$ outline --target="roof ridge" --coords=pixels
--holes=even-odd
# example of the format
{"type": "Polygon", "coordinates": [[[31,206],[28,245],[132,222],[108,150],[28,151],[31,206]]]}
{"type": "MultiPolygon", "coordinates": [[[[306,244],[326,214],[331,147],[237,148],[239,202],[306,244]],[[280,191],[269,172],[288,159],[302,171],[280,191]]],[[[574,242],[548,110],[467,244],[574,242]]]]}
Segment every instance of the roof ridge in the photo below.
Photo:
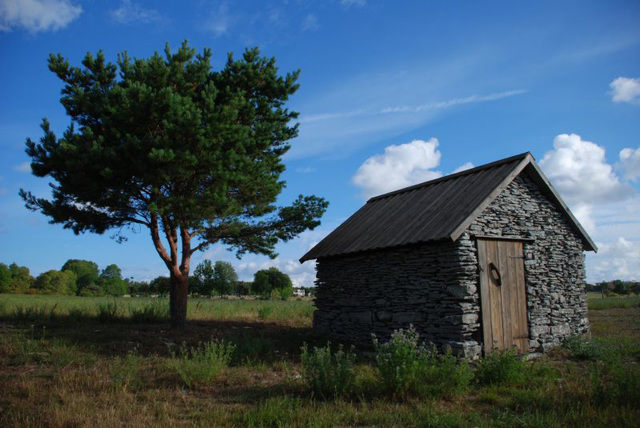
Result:
{"type": "Polygon", "coordinates": [[[372,197],[366,201],[367,203],[375,201],[399,194],[411,191],[419,188],[428,186],[465,175],[475,173],[482,170],[498,166],[502,164],[524,159],[528,156],[535,160],[529,151],[523,153],[478,166],[476,167],[458,172],[403,188],[372,197]]]}

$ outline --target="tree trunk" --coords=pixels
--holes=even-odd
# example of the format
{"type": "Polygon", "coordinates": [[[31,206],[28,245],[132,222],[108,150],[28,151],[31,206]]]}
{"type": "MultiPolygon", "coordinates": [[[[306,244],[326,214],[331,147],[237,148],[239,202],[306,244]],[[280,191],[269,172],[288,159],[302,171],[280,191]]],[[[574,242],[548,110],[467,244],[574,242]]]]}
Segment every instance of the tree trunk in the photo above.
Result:
{"type": "Polygon", "coordinates": [[[188,288],[188,276],[185,275],[177,276],[172,273],[170,276],[170,309],[171,327],[176,330],[183,331],[185,327],[187,312],[188,288]]]}

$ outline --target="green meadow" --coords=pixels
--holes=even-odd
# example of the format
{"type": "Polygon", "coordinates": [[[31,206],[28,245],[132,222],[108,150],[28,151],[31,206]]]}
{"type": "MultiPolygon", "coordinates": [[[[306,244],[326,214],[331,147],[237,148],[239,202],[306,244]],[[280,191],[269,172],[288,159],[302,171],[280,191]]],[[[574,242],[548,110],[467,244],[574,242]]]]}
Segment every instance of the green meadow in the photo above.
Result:
{"type": "Polygon", "coordinates": [[[448,357],[419,354],[408,359],[409,341],[362,351],[327,343],[312,334],[313,301],[306,300],[276,301],[259,300],[190,299],[187,330],[180,334],[169,329],[166,299],[21,295],[0,295],[0,426],[238,426],[273,427],[394,426],[477,427],[636,426],[640,416],[640,305],[638,298],[589,298],[592,340],[574,338],[548,355],[526,362],[506,353],[466,365],[448,357]],[[411,370],[395,370],[393,363],[411,370]]]}

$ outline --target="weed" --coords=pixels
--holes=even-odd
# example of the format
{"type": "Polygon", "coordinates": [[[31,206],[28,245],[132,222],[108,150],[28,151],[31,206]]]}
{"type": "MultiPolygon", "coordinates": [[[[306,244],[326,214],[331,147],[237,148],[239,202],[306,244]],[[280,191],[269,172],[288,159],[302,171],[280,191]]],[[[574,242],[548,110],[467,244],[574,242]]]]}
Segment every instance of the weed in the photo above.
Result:
{"type": "Polygon", "coordinates": [[[374,345],[376,352],[375,360],[385,390],[393,395],[402,397],[413,395],[424,397],[439,397],[456,395],[466,390],[472,378],[472,374],[466,362],[460,361],[452,355],[450,350],[439,356],[434,349],[428,349],[419,344],[419,335],[412,326],[407,330],[398,330],[393,333],[389,342],[382,344],[374,337],[374,345]]]}
{"type": "Polygon", "coordinates": [[[270,315],[273,311],[273,306],[266,306],[266,305],[259,308],[258,309],[258,319],[263,320],[264,320],[268,319],[270,315]]]}
{"type": "Polygon", "coordinates": [[[602,405],[611,405],[611,404],[636,406],[640,401],[640,369],[635,362],[630,362],[620,358],[614,358],[604,362],[597,362],[592,364],[590,369],[591,379],[594,394],[593,396],[595,404],[602,405]]]}
{"type": "Polygon", "coordinates": [[[98,305],[98,318],[100,322],[109,322],[117,320],[121,318],[122,312],[121,306],[115,301],[98,305]]]}
{"type": "Polygon", "coordinates": [[[584,336],[574,335],[565,341],[564,346],[571,354],[575,358],[581,360],[598,360],[602,358],[605,351],[599,342],[586,339],[584,336]]]}
{"type": "Polygon", "coordinates": [[[69,319],[79,321],[84,320],[91,317],[91,313],[86,308],[74,307],[73,307],[68,309],[68,317],[69,319]]]}
{"type": "Polygon", "coordinates": [[[281,427],[291,425],[296,415],[301,409],[302,403],[300,399],[285,397],[279,397],[266,400],[257,405],[255,409],[244,414],[241,418],[241,425],[247,427],[281,427]]]}
{"type": "Polygon", "coordinates": [[[157,300],[140,307],[130,307],[130,313],[131,319],[135,322],[159,322],[167,320],[169,317],[169,306],[163,301],[157,300]]]}
{"type": "Polygon", "coordinates": [[[383,382],[385,389],[395,394],[403,395],[407,393],[415,392],[421,381],[420,375],[425,366],[429,365],[431,357],[430,352],[419,345],[419,334],[411,327],[407,330],[398,330],[393,333],[389,342],[381,344],[374,335],[373,342],[376,353],[375,361],[383,382]]]}
{"type": "Polygon", "coordinates": [[[508,385],[522,383],[525,378],[525,363],[519,359],[514,350],[508,350],[503,352],[495,351],[482,358],[478,363],[475,375],[476,382],[482,385],[508,385]]]}
{"type": "Polygon", "coordinates": [[[303,346],[301,357],[303,378],[314,394],[318,395],[325,398],[331,398],[348,394],[351,392],[354,382],[355,377],[353,366],[355,359],[355,355],[350,351],[344,351],[341,344],[335,353],[332,353],[329,342],[326,347],[315,347],[310,352],[306,344],[303,346]]]}
{"type": "Polygon", "coordinates": [[[272,360],[275,354],[275,350],[273,342],[264,336],[260,336],[240,334],[234,334],[227,338],[235,347],[235,351],[233,355],[234,364],[253,363],[263,360],[272,360]]]}
{"type": "Polygon", "coordinates": [[[50,312],[46,305],[38,307],[39,306],[17,306],[14,310],[13,319],[17,322],[28,322],[40,320],[46,320],[48,317],[50,312]]]}
{"type": "Polygon", "coordinates": [[[211,341],[203,344],[201,342],[198,346],[189,350],[184,345],[179,354],[173,353],[169,361],[169,367],[178,374],[186,386],[190,388],[196,384],[206,383],[213,379],[228,366],[234,351],[234,346],[223,341],[211,341]]]}
{"type": "Polygon", "coordinates": [[[135,391],[141,384],[141,380],[139,377],[139,372],[140,358],[136,350],[128,352],[125,357],[116,357],[114,360],[110,377],[115,392],[123,388],[127,388],[135,391]]]}

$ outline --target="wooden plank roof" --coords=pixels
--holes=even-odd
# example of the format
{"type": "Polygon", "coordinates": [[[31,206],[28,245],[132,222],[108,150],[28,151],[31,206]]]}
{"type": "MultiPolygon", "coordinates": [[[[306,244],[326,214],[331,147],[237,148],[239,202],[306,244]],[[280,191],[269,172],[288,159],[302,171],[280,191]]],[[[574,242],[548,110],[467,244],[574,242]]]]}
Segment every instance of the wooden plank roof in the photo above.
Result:
{"type": "Polygon", "coordinates": [[[575,232],[584,239],[586,250],[597,251],[596,246],[538,167],[532,155],[528,152],[474,168],[371,198],[367,203],[301,258],[301,262],[313,259],[416,243],[450,240],[456,241],[470,224],[509,184],[512,180],[526,169],[527,175],[539,186],[541,191],[564,213],[575,232]]]}

